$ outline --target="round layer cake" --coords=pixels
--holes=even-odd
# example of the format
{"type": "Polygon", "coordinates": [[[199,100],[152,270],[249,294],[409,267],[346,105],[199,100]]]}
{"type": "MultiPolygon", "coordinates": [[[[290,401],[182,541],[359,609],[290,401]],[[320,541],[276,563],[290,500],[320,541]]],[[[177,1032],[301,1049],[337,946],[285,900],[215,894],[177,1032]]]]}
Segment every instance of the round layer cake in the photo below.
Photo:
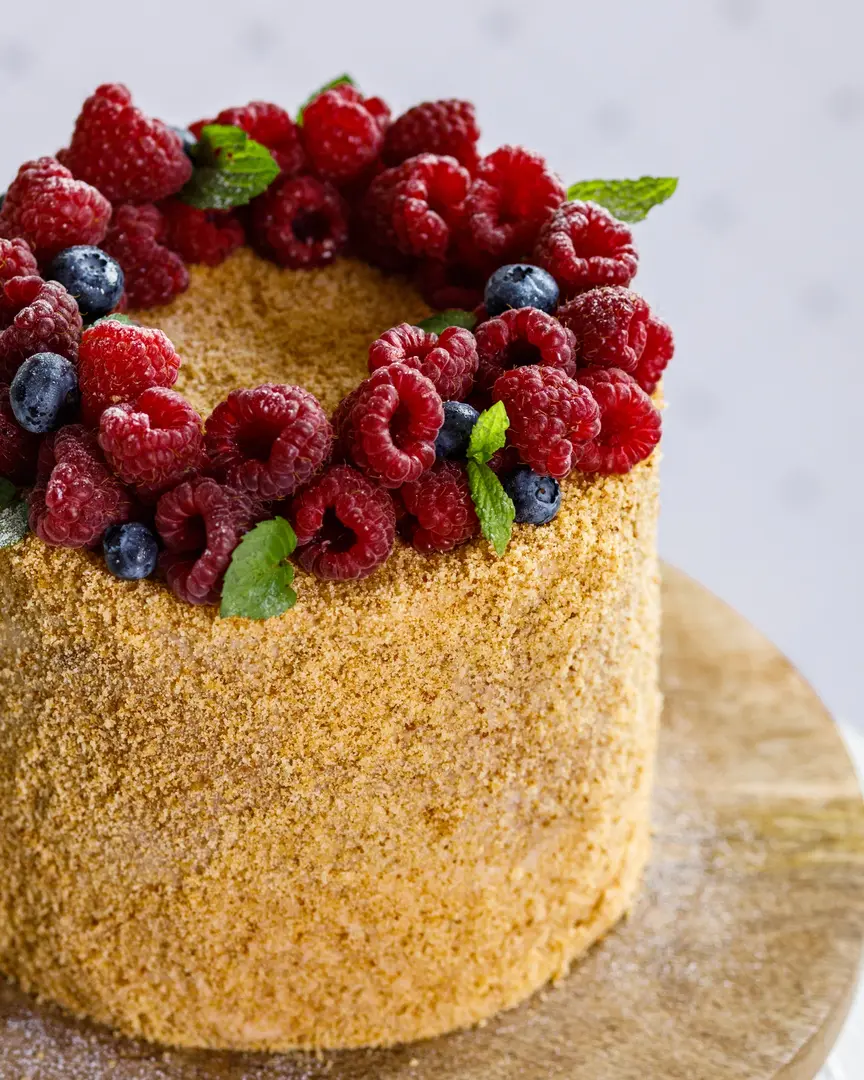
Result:
{"type": "MultiPolygon", "coordinates": [[[[178,1045],[271,1050],[392,1044],[467,1026],[515,1004],[564,971],[630,907],[649,849],[649,798],[658,713],[657,454],[622,476],[567,478],[561,512],[547,527],[517,526],[504,559],[479,538],[447,555],[426,557],[400,541],[389,560],[366,580],[336,584],[298,572],[296,607],[265,622],[219,618],[216,609],[182,604],[158,581],[116,581],[93,552],[48,547],[33,536],[0,554],[0,969],[31,991],[127,1033],[178,1045]]],[[[193,268],[191,289],[169,307],[135,316],[168,332],[184,360],[177,386],[204,414],[234,387],[270,382],[302,384],[330,409],[365,376],[368,345],[381,331],[429,312],[410,286],[349,258],[315,272],[283,271],[242,249],[217,269],[193,268]]]]}

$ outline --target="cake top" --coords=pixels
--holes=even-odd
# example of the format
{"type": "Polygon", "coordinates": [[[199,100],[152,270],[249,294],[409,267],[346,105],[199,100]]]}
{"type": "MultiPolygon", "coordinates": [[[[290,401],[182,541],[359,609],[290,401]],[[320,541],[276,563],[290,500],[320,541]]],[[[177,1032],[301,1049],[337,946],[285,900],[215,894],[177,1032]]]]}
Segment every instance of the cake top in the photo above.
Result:
{"type": "Polygon", "coordinates": [[[402,544],[433,558],[473,541],[504,557],[515,525],[543,526],[560,512],[563,478],[624,473],[651,454],[660,438],[660,412],[651,397],[673,352],[671,331],[629,286],[639,264],[630,226],[676,189],[673,178],[582,182],[567,189],[539,155],[511,145],[481,156],[474,107],[456,99],[424,103],[391,120],[389,108],[342,76],[311,97],[295,117],[276,105],[257,101],[179,130],[144,115],[121,84],[102,85],[84,104],[66,150],[21,165],[0,210],[0,547],[21,541],[29,528],[48,546],[103,549],[106,569],[122,580],[159,575],[181,602],[220,605],[221,615],[267,619],[292,607],[294,563],[324,581],[356,581],[374,572],[402,544]],[[168,326],[190,283],[189,263],[215,267],[230,259],[232,290],[216,297],[188,292],[211,341],[244,333],[244,345],[181,372],[183,350],[158,325],[168,326]],[[377,274],[388,322],[356,317],[369,274],[377,274]],[[369,325],[367,372],[351,364],[363,325],[369,325]],[[291,360],[271,368],[265,358],[276,348],[291,360]],[[261,256],[284,270],[259,273],[261,256]],[[287,309],[298,313],[294,321],[270,317],[287,309]]]}

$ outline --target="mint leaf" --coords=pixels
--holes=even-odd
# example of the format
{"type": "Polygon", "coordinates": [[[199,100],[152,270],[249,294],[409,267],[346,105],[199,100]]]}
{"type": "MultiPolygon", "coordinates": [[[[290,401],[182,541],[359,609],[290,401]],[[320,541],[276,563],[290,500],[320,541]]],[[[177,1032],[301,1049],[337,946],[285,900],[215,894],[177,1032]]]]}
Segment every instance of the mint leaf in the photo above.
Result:
{"type": "Polygon", "coordinates": [[[484,465],[494,454],[504,446],[506,441],[506,432],[509,426],[509,420],[503,402],[497,402],[488,409],[481,413],[472,430],[466,456],[484,465]]]}
{"type": "Polygon", "coordinates": [[[470,491],[480,523],[482,532],[485,538],[490,541],[499,557],[503,555],[510,540],[515,513],[513,502],[506,493],[496,474],[485,464],[469,459],[467,468],[470,491]]]}
{"type": "Polygon", "coordinates": [[[200,140],[192,150],[195,166],[192,177],[180,194],[179,199],[201,210],[225,210],[245,205],[266,190],[279,174],[280,170],[271,153],[265,146],[249,138],[245,131],[231,125],[208,125],[203,128],[200,140]]]}
{"type": "Polygon", "coordinates": [[[95,326],[107,321],[113,321],[128,325],[138,325],[135,321],[127,315],[122,313],[113,313],[95,320],[96,321],[91,325],[95,326]]]}
{"type": "Polygon", "coordinates": [[[280,615],[295,605],[297,597],[293,587],[294,567],[286,561],[296,548],[296,535],[288,522],[279,516],[272,520],[262,522],[244,536],[235,550],[225,576],[220,611],[220,617],[239,617],[261,620],[280,615]]]}
{"type": "Polygon", "coordinates": [[[417,324],[420,329],[430,333],[440,334],[449,327],[454,326],[461,327],[472,331],[477,324],[477,317],[473,312],[459,309],[449,309],[431,316],[417,324]]]}
{"type": "Polygon", "coordinates": [[[28,502],[22,495],[0,509],[0,548],[10,547],[22,541],[29,530],[28,519],[28,502]]]}
{"type": "Polygon", "coordinates": [[[296,123],[302,126],[304,112],[306,108],[312,101],[323,93],[340,85],[344,85],[357,86],[355,81],[349,74],[342,74],[329,81],[307,98],[299,110],[296,123]]]}
{"type": "Polygon", "coordinates": [[[8,479],[0,478],[0,510],[6,509],[15,500],[17,493],[17,489],[8,479]]]}
{"type": "Polygon", "coordinates": [[[568,188],[567,196],[569,200],[589,200],[600,204],[620,220],[629,223],[639,222],[646,217],[651,208],[668,200],[675,193],[679,179],[671,177],[645,177],[635,180],[594,180],[577,183],[568,188]]]}

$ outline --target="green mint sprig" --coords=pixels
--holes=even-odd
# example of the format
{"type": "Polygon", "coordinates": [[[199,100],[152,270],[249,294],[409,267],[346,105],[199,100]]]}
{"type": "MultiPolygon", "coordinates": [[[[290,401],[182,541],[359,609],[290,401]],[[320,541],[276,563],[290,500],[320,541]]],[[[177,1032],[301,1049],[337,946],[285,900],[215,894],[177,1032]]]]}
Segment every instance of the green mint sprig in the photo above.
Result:
{"type": "Polygon", "coordinates": [[[288,559],[296,548],[297,540],[291,525],[283,518],[277,517],[271,520],[260,523],[243,537],[233,554],[231,562],[225,574],[220,611],[220,617],[239,617],[258,620],[265,620],[282,614],[294,606],[298,597],[292,586],[295,571],[288,559]]]}
{"type": "Polygon", "coordinates": [[[304,114],[307,106],[316,98],[327,91],[341,85],[357,86],[355,81],[349,74],[341,74],[328,82],[308,97],[299,110],[296,122],[299,126],[302,126],[304,114]]]}
{"type": "Polygon", "coordinates": [[[95,326],[108,321],[114,321],[126,325],[138,325],[134,319],[123,313],[112,313],[94,321],[92,325],[95,326]]]}
{"type": "Polygon", "coordinates": [[[487,464],[496,452],[504,447],[509,421],[503,402],[497,402],[489,409],[482,412],[472,430],[467,453],[467,472],[470,491],[480,523],[482,534],[491,543],[499,558],[505,552],[512,535],[512,528],[515,517],[515,508],[497,476],[487,464]]]}
{"type": "Polygon", "coordinates": [[[603,206],[622,222],[635,223],[644,220],[651,209],[669,199],[677,189],[679,179],[672,177],[652,177],[646,176],[635,180],[593,180],[576,183],[569,188],[567,194],[568,200],[593,201],[603,206]]]}
{"type": "Polygon", "coordinates": [[[28,517],[29,513],[28,502],[24,492],[19,493],[12,483],[5,479],[0,479],[0,548],[4,548],[14,546],[23,540],[29,531],[28,517]]]}
{"type": "Polygon", "coordinates": [[[264,192],[279,174],[280,170],[270,151],[263,145],[249,138],[246,132],[232,125],[205,125],[198,142],[192,150],[195,167],[191,178],[178,197],[191,206],[204,210],[227,210],[248,204],[252,199],[264,192]]]}
{"type": "Polygon", "coordinates": [[[460,309],[448,309],[428,317],[417,324],[419,328],[429,333],[441,334],[445,329],[454,326],[463,328],[470,331],[474,329],[477,323],[477,317],[473,312],[460,309]]]}

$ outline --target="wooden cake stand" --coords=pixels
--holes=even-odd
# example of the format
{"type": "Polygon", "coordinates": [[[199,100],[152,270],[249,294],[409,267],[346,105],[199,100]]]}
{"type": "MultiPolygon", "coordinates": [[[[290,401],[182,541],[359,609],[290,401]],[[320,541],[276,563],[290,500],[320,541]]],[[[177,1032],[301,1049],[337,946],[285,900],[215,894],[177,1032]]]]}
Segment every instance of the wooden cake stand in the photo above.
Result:
{"type": "Polygon", "coordinates": [[[454,1080],[812,1080],[839,1031],[854,989],[864,933],[864,809],[852,767],[831,718],[806,684],[774,647],[713,596],[678,572],[665,571],[664,685],[666,700],[655,811],[656,846],[642,897],[632,917],[589,954],[563,982],[481,1028],[394,1050],[279,1056],[170,1051],[123,1039],[35,1003],[10,987],[0,987],[0,1076],[9,1080],[454,1080]]]}

